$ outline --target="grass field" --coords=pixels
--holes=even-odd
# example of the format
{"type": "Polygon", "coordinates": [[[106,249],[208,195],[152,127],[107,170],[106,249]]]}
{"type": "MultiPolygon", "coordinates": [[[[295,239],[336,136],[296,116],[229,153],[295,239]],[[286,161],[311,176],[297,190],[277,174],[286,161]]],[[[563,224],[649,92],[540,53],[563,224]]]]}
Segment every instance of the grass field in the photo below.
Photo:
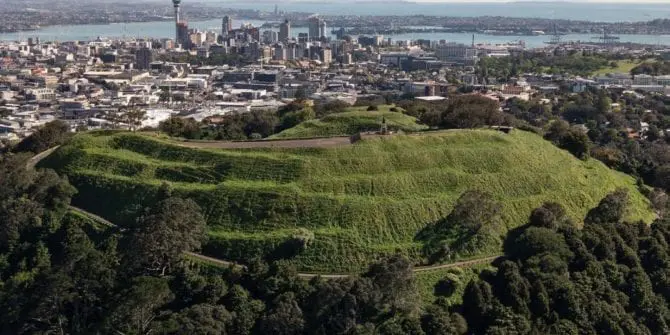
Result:
{"type": "Polygon", "coordinates": [[[623,60],[621,61],[617,61],[617,67],[615,68],[607,67],[599,70],[594,73],[594,75],[605,75],[611,73],[630,73],[632,69],[645,62],[646,61],[637,61],[623,60]]]}
{"type": "MultiPolygon", "coordinates": [[[[209,239],[203,250],[205,254],[241,263],[257,255],[272,259],[288,259],[305,272],[358,272],[373,260],[383,255],[399,252],[420,263],[422,243],[414,238],[422,228],[447,216],[456,200],[465,190],[478,189],[490,192],[503,206],[502,217],[508,228],[524,224],[531,210],[546,201],[560,202],[575,220],[579,220],[608,193],[621,186],[629,189],[632,200],[628,219],[651,221],[653,217],[646,200],[636,189],[633,178],[610,170],[596,160],[581,161],[532,133],[515,131],[508,135],[490,130],[448,131],[430,135],[402,135],[362,140],[354,145],[331,148],[201,149],[184,148],[169,140],[128,133],[91,133],[79,135],[39,164],[66,174],[79,192],[72,201],[75,205],[121,225],[132,225],[138,212],[156,201],[162,183],[169,183],[175,194],[194,199],[201,206],[210,226],[209,239]],[[314,233],[314,241],[303,251],[294,254],[286,246],[298,228],[305,228],[314,233]]],[[[497,253],[500,246],[492,245],[484,253],[497,253]]],[[[477,255],[456,255],[457,260],[477,255]]]]}
{"type": "Polygon", "coordinates": [[[328,115],[320,119],[312,120],[304,122],[295,127],[286,130],[270,137],[272,139],[302,138],[336,136],[339,135],[351,135],[359,132],[374,131],[380,130],[382,119],[386,120],[388,129],[393,131],[414,132],[420,131],[426,129],[426,126],[417,124],[417,120],[413,117],[397,112],[391,112],[390,109],[394,106],[386,105],[378,106],[379,111],[366,111],[367,107],[351,107],[347,109],[347,112],[328,115]]]}

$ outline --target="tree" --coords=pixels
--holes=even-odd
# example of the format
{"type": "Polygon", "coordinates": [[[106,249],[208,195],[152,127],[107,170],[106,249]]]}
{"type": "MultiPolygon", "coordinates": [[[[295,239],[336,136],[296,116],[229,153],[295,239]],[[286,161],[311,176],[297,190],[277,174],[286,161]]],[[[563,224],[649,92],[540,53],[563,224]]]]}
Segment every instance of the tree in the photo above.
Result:
{"type": "Polygon", "coordinates": [[[151,277],[138,277],[132,280],[132,286],[120,294],[115,305],[106,322],[106,327],[110,332],[119,333],[148,334],[152,332],[153,325],[152,323],[157,316],[157,310],[170,301],[173,297],[168,284],[164,279],[151,277]]]}
{"type": "Polygon", "coordinates": [[[171,118],[163,122],[159,123],[159,129],[170,136],[177,137],[183,137],[189,139],[199,139],[201,134],[200,129],[200,125],[194,119],[190,118],[171,117],[171,118]]]}
{"type": "Polygon", "coordinates": [[[371,265],[366,273],[362,275],[362,279],[369,280],[373,290],[371,302],[379,312],[401,313],[412,313],[418,310],[419,306],[419,298],[417,294],[414,274],[412,270],[412,266],[408,259],[399,255],[394,255],[384,260],[371,265]]]}
{"type": "Polygon", "coordinates": [[[199,248],[204,237],[206,224],[198,205],[191,200],[186,200],[179,198],[173,197],[159,202],[138,220],[138,224],[130,232],[126,258],[131,268],[142,273],[164,275],[180,260],[184,251],[191,251],[199,248]]]}
{"type": "Polygon", "coordinates": [[[128,131],[134,131],[142,125],[142,121],[146,118],[146,111],[142,109],[135,107],[131,107],[122,111],[122,117],[123,121],[128,125],[128,131]]]}
{"type": "Polygon", "coordinates": [[[423,114],[420,118],[421,122],[433,127],[449,129],[456,128],[475,128],[484,126],[503,125],[509,123],[500,109],[499,103],[490,99],[476,95],[461,95],[453,98],[448,101],[445,108],[440,110],[436,109],[423,114]]]}
{"type": "Polygon", "coordinates": [[[58,145],[62,145],[72,136],[69,125],[62,121],[57,120],[55,121],[49,122],[19,143],[13,150],[13,152],[31,152],[36,154],[58,145]]]}
{"type": "Polygon", "coordinates": [[[541,227],[556,230],[560,224],[568,220],[564,208],[560,204],[548,202],[539,207],[532,211],[529,220],[529,226],[541,227]]]}
{"type": "Polygon", "coordinates": [[[483,227],[492,228],[497,228],[501,223],[500,212],[501,208],[501,204],[494,200],[492,196],[488,193],[475,190],[470,190],[463,193],[457,201],[452,211],[443,223],[438,226],[439,230],[444,231],[454,227],[460,227],[470,234],[475,234],[480,231],[483,227]]]}
{"type": "Polygon", "coordinates": [[[165,334],[234,334],[229,331],[232,322],[233,316],[225,307],[218,305],[202,304],[198,304],[186,308],[179,312],[171,315],[166,319],[156,323],[153,328],[157,329],[158,333],[165,334]]]}
{"type": "Polygon", "coordinates": [[[621,188],[607,195],[605,198],[601,200],[597,207],[594,208],[589,211],[585,219],[585,223],[590,224],[612,224],[620,222],[624,219],[629,202],[628,193],[626,189],[621,188]]]}
{"type": "Polygon", "coordinates": [[[278,296],[273,303],[273,307],[268,312],[260,321],[260,331],[264,334],[291,335],[293,334],[298,335],[303,333],[304,323],[303,314],[293,293],[289,292],[278,296]]]}
{"type": "Polygon", "coordinates": [[[281,118],[279,122],[279,130],[283,130],[291,128],[301,123],[315,118],[315,114],[314,110],[310,107],[306,107],[299,110],[286,113],[281,118]]]}
{"type": "Polygon", "coordinates": [[[589,138],[585,133],[581,131],[576,129],[572,129],[566,136],[561,139],[559,146],[573,154],[576,157],[580,159],[586,159],[590,156],[590,152],[591,142],[589,138]]]}
{"type": "Polygon", "coordinates": [[[300,103],[304,102],[307,98],[307,94],[306,90],[304,86],[299,86],[301,87],[298,87],[294,95],[294,99],[295,101],[300,103]]]}
{"type": "Polygon", "coordinates": [[[544,254],[549,254],[556,255],[565,260],[572,258],[573,254],[567,244],[563,235],[547,228],[529,227],[523,231],[523,233],[516,237],[513,243],[506,243],[505,251],[511,260],[515,260],[519,259],[524,260],[534,256],[540,256],[544,254]]]}

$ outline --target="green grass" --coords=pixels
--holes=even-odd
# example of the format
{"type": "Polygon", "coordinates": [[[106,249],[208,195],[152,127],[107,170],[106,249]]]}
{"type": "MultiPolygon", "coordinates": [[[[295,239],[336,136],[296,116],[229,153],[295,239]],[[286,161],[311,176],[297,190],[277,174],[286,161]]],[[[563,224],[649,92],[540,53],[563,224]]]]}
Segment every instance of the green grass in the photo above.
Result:
{"type": "Polygon", "coordinates": [[[595,72],[594,75],[600,76],[605,75],[611,73],[630,73],[632,69],[645,62],[646,61],[637,61],[624,60],[620,61],[616,61],[618,67],[614,68],[609,67],[603,68],[595,72]]]}
{"type": "Polygon", "coordinates": [[[389,130],[408,132],[415,132],[424,130],[428,127],[417,124],[417,120],[413,117],[397,112],[391,112],[390,109],[394,106],[383,105],[378,107],[379,111],[366,111],[367,107],[352,107],[347,109],[347,112],[331,114],[320,119],[307,121],[270,137],[270,139],[304,138],[317,137],[323,137],[343,135],[351,135],[359,132],[374,131],[380,130],[382,119],[385,118],[389,130]]]}
{"type": "MultiPolygon", "coordinates": [[[[637,190],[633,178],[609,169],[596,160],[581,161],[532,133],[515,131],[508,135],[490,130],[467,130],[366,139],[353,145],[332,148],[254,149],[219,150],[185,148],[172,141],[138,134],[120,133],[103,134],[93,133],[79,135],[41,163],[67,175],[79,192],[73,200],[75,205],[122,225],[132,224],[139,210],[155,203],[161,183],[170,183],[174,194],[194,199],[201,207],[210,227],[210,239],[204,247],[205,253],[224,259],[242,262],[256,256],[287,258],[304,272],[358,272],[378,257],[399,252],[420,263],[422,243],[414,239],[420,230],[448,215],[457,198],[466,190],[478,189],[490,192],[503,206],[502,217],[507,227],[512,228],[525,223],[531,210],[548,201],[562,203],[572,218],[578,221],[608,193],[625,186],[630,192],[632,204],[627,219],[650,221],[654,218],[646,200],[637,190]],[[314,232],[315,239],[304,251],[294,254],[285,250],[292,235],[299,226],[314,232]]],[[[479,255],[456,255],[457,259],[471,258],[479,255]]],[[[492,245],[488,253],[500,250],[492,245]]]]}

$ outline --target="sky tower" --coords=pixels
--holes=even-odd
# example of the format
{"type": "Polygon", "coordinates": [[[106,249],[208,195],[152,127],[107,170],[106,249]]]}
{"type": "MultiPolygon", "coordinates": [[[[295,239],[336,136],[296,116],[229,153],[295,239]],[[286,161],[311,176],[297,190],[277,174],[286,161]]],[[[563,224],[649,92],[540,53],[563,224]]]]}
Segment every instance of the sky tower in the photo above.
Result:
{"type": "Polygon", "coordinates": [[[178,43],[179,39],[179,33],[180,13],[180,5],[182,0],[172,0],[173,6],[174,4],[175,20],[175,33],[176,31],[175,39],[175,43],[178,43]]]}

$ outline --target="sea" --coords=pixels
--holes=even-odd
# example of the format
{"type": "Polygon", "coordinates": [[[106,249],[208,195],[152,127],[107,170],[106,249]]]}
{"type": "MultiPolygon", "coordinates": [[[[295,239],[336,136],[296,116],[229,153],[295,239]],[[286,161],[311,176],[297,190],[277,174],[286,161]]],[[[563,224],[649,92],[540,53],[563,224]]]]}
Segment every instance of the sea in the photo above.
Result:
{"type": "MultiPolygon", "coordinates": [[[[553,19],[566,19],[604,22],[647,21],[657,19],[670,19],[670,4],[621,4],[554,2],[460,3],[443,3],[373,2],[335,3],[298,1],[278,4],[278,10],[289,12],[308,12],[326,15],[435,15],[468,17],[479,16],[534,17],[553,19]]],[[[64,25],[44,27],[38,30],[26,32],[0,34],[0,40],[23,41],[31,37],[38,37],[43,41],[86,41],[98,38],[171,38],[174,34],[174,23],[169,21],[126,23],[95,25],[64,25]]],[[[383,36],[396,41],[422,39],[466,43],[472,43],[472,33],[437,33],[427,32],[383,36]]],[[[499,36],[476,34],[475,43],[501,44],[522,41],[530,48],[543,47],[551,36],[499,36]]],[[[208,5],[222,6],[223,8],[250,9],[274,11],[275,2],[263,2],[209,1],[208,5]]],[[[670,35],[620,35],[620,41],[670,46],[670,35]]],[[[221,31],[221,19],[201,21],[190,21],[188,26],[199,29],[221,31]]],[[[561,37],[565,41],[597,41],[598,36],[593,34],[572,34],[561,37]]],[[[246,22],[260,27],[265,21],[247,20],[235,18],[234,27],[246,22]]],[[[306,32],[306,28],[293,28],[292,33],[296,35],[301,32],[306,32]]]]}

